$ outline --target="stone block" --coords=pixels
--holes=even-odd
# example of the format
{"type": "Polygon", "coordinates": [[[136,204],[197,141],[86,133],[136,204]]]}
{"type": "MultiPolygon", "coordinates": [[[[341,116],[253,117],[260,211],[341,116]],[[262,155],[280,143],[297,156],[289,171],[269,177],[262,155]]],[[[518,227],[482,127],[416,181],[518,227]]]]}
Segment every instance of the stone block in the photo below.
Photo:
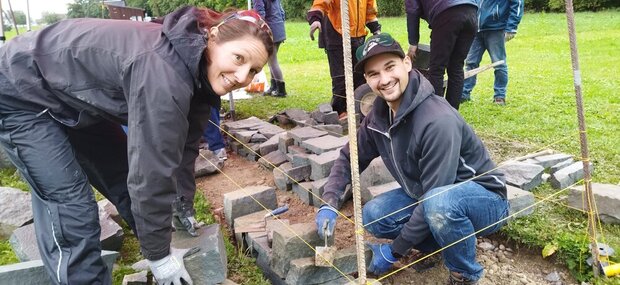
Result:
{"type": "Polygon", "coordinates": [[[572,160],[572,156],[567,154],[559,153],[561,154],[554,154],[539,156],[532,159],[536,162],[534,163],[537,164],[545,168],[545,169],[550,167],[560,162],[567,160],[572,160]]]}
{"type": "Polygon", "coordinates": [[[291,190],[292,186],[292,184],[289,180],[287,176],[284,174],[291,170],[293,165],[289,162],[285,162],[278,167],[273,169],[274,181],[275,185],[278,190],[286,191],[291,190]]]}
{"type": "Polygon", "coordinates": [[[510,207],[509,215],[513,215],[513,214],[523,210],[523,211],[514,216],[514,218],[529,215],[534,212],[534,207],[531,207],[526,210],[525,209],[535,203],[535,199],[534,195],[530,192],[522,190],[513,186],[507,185],[507,196],[510,207]]]}
{"type": "Polygon", "coordinates": [[[322,198],[322,195],[324,191],[324,187],[327,183],[328,182],[328,178],[322,178],[324,179],[317,180],[312,182],[312,190],[313,194],[314,194],[312,198],[313,200],[313,204],[315,207],[319,207],[324,204],[326,203],[320,199],[318,198],[322,198]]]}
{"type": "Polygon", "coordinates": [[[173,232],[171,246],[177,248],[185,249],[199,247],[199,251],[184,258],[184,264],[194,284],[218,284],[224,282],[227,277],[227,256],[222,233],[221,233],[219,224],[214,224],[197,229],[201,236],[193,237],[184,231],[173,232]]]}
{"type": "Polygon", "coordinates": [[[262,206],[272,209],[276,209],[277,205],[276,197],[274,188],[266,186],[257,185],[248,187],[235,191],[224,194],[224,209],[226,222],[233,227],[233,222],[235,218],[239,217],[265,209],[262,206]]]}
{"type": "Polygon", "coordinates": [[[280,135],[274,135],[266,141],[260,144],[259,147],[259,153],[263,156],[275,151],[278,150],[278,144],[280,135]]]}
{"type": "Polygon", "coordinates": [[[235,140],[231,140],[229,143],[230,146],[232,151],[235,153],[239,154],[239,151],[244,148],[244,145],[240,143],[235,140]]]}
{"type": "Polygon", "coordinates": [[[291,162],[294,168],[295,167],[305,166],[309,165],[309,159],[310,154],[306,153],[296,153],[292,155],[291,156],[291,162]]]}
{"type": "Polygon", "coordinates": [[[278,126],[265,122],[265,124],[258,126],[250,128],[256,130],[261,134],[268,138],[268,139],[273,137],[281,133],[282,133],[286,131],[282,128],[278,126]]]}
{"type": "Polygon", "coordinates": [[[317,110],[310,113],[310,117],[313,119],[318,123],[324,123],[324,118],[326,114],[326,113],[321,112],[317,110]]]}
{"type": "Polygon", "coordinates": [[[510,161],[500,167],[500,169],[505,175],[507,184],[512,185],[526,191],[530,191],[534,188],[542,184],[542,176],[544,169],[542,166],[535,164],[521,162],[515,161],[510,161]]]}
{"type": "MultiPolygon", "coordinates": [[[[563,189],[567,187],[584,178],[583,162],[579,161],[572,164],[553,173],[550,179],[551,186],[556,189],[563,189]]],[[[589,162],[589,169],[592,174],[594,170],[593,164],[589,162]]]]}
{"type": "Polygon", "coordinates": [[[572,158],[564,161],[559,162],[556,164],[550,167],[549,172],[549,174],[552,174],[562,169],[563,168],[570,166],[572,163],[573,165],[574,160],[572,158]]]}
{"type": "Polygon", "coordinates": [[[327,132],[332,135],[338,136],[342,136],[344,132],[343,130],[344,130],[342,126],[338,124],[329,124],[327,125],[318,125],[314,128],[320,129],[318,130],[323,130],[327,132]]]}
{"type": "Polygon", "coordinates": [[[221,168],[222,168],[224,164],[223,160],[219,159],[214,153],[208,150],[201,149],[198,156],[195,161],[195,168],[194,177],[201,177],[209,174],[218,173],[221,168]]]}
{"type": "MultiPolygon", "coordinates": [[[[122,281],[122,285],[145,285],[149,284],[148,272],[145,270],[132,274],[129,274],[124,276],[122,281]]],[[[152,284],[152,279],[151,282],[152,284]]]]}
{"type": "Polygon", "coordinates": [[[232,129],[244,129],[248,130],[254,127],[259,126],[266,124],[267,123],[263,121],[256,117],[251,117],[246,119],[235,121],[226,122],[222,124],[223,129],[228,131],[232,129]]]}
{"type": "Polygon", "coordinates": [[[257,161],[259,156],[258,157],[258,153],[260,150],[260,144],[246,144],[243,148],[238,151],[239,155],[246,158],[248,160],[253,161],[257,161]]]}
{"type": "Polygon", "coordinates": [[[288,181],[286,182],[293,184],[299,183],[304,181],[308,179],[310,177],[311,171],[311,166],[309,165],[303,165],[305,166],[293,167],[285,172],[287,176],[288,181]]]}
{"type": "Polygon", "coordinates": [[[293,145],[288,147],[288,154],[293,155],[303,154],[307,154],[309,152],[304,147],[295,145],[293,145]]]}
{"type": "MultiPolygon", "coordinates": [[[[24,262],[1,266],[0,267],[0,284],[22,285],[43,284],[52,284],[50,277],[45,269],[41,260],[34,260],[32,261],[24,262]]],[[[103,260],[107,267],[106,275],[108,276],[108,280],[112,281],[112,272],[113,266],[119,254],[118,252],[112,251],[104,251],[100,252],[103,260]]]]}
{"type": "Polygon", "coordinates": [[[362,203],[365,203],[375,198],[379,195],[396,190],[396,189],[400,189],[401,187],[398,182],[394,181],[388,183],[369,187],[367,188],[361,188],[361,193],[362,203]]]}
{"type": "Polygon", "coordinates": [[[286,155],[279,151],[274,151],[267,154],[263,156],[263,157],[258,160],[259,164],[268,169],[271,170],[287,162],[288,162],[287,157],[286,155]]]}
{"type": "Polygon", "coordinates": [[[294,145],[294,139],[290,136],[288,132],[280,135],[278,139],[278,150],[283,153],[288,153],[288,147],[294,145]]]}
{"type": "Polygon", "coordinates": [[[338,149],[344,146],[348,141],[348,137],[344,136],[342,137],[338,137],[330,135],[325,135],[325,136],[309,139],[301,142],[301,146],[307,149],[316,154],[320,154],[338,149]]]}
{"type": "Polygon", "coordinates": [[[252,136],[256,134],[258,132],[256,131],[238,131],[234,133],[233,132],[234,137],[240,141],[242,143],[247,144],[251,142],[252,136]]]}
{"type": "Polygon", "coordinates": [[[328,103],[323,103],[318,106],[317,105],[317,110],[320,112],[324,113],[328,113],[333,111],[333,107],[328,103]]]}
{"type": "Polygon", "coordinates": [[[109,200],[105,199],[104,199],[97,202],[98,206],[100,210],[102,209],[115,221],[120,224],[122,220],[122,218],[116,208],[109,200]]]}
{"type": "MultiPolygon", "coordinates": [[[[20,261],[29,261],[41,259],[35,233],[34,224],[29,224],[19,228],[14,231],[9,240],[11,246],[20,261]]],[[[102,249],[105,250],[120,250],[124,237],[124,233],[122,229],[103,208],[99,208],[99,222],[101,230],[100,240],[102,249]]]]}
{"type": "Polygon", "coordinates": [[[253,134],[250,140],[250,143],[258,143],[260,144],[267,141],[268,138],[262,134],[258,133],[254,133],[256,134],[253,134]]]}
{"type": "Polygon", "coordinates": [[[276,273],[280,276],[286,276],[290,266],[290,261],[301,258],[314,256],[315,253],[314,248],[318,245],[322,245],[325,243],[318,236],[315,223],[304,223],[302,224],[294,224],[287,228],[281,227],[274,229],[273,238],[273,253],[271,262],[271,266],[276,273]]]}
{"type": "Polygon", "coordinates": [[[234,220],[234,228],[235,238],[238,243],[244,240],[243,235],[245,233],[252,232],[256,232],[260,233],[262,232],[266,232],[266,219],[263,217],[268,213],[267,210],[261,210],[256,212],[236,218],[234,220]]]}
{"type": "Polygon", "coordinates": [[[311,155],[308,157],[310,164],[311,168],[310,179],[315,180],[319,180],[328,177],[331,171],[332,166],[340,154],[340,149],[337,149],[317,155],[311,155]]]}
{"type": "Polygon", "coordinates": [[[303,183],[293,184],[292,189],[295,194],[301,199],[303,203],[309,205],[313,205],[312,184],[312,182],[301,182],[303,183]]]}
{"type": "Polygon", "coordinates": [[[308,139],[314,138],[326,135],[327,133],[326,131],[318,130],[312,127],[299,127],[301,128],[296,128],[288,131],[289,135],[293,138],[296,145],[300,145],[302,141],[304,141],[308,139]]]}
{"type": "Polygon", "coordinates": [[[390,173],[381,158],[377,157],[378,158],[373,159],[369,165],[360,175],[360,186],[362,189],[377,185],[383,184],[391,182],[395,180],[390,173]]]}
{"type": "Polygon", "coordinates": [[[337,112],[335,111],[331,111],[333,112],[326,113],[324,117],[323,118],[323,122],[326,124],[339,124],[339,116],[337,112]]]}
{"type": "MultiPolygon", "coordinates": [[[[609,184],[591,183],[592,191],[601,222],[608,224],[620,224],[620,186],[609,184]]],[[[569,206],[585,210],[583,201],[584,193],[584,185],[571,187],[567,200],[569,206]]]]}
{"type": "Polygon", "coordinates": [[[33,214],[30,193],[15,188],[7,187],[0,187],[0,209],[2,209],[0,212],[0,238],[5,239],[12,235],[14,230],[33,221],[33,214]]]}
{"type": "MultiPolygon", "coordinates": [[[[334,267],[320,267],[315,266],[315,257],[310,257],[297,259],[290,261],[290,268],[287,274],[286,281],[291,284],[320,284],[343,277],[342,274],[351,274],[357,272],[357,255],[356,246],[350,247],[337,251],[333,261],[334,267]],[[338,270],[334,269],[335,266],[338,270]]],[[[366,246],[365,253],[366,266],[368,266],[372,257],[371,249],[366,246]]]]}
{"type": "Polygon", "coordinates": [[[310,115],[305,111],[301,109],[297,108],[292,108],[285,110],[284,113],[290,120],[297,122],[302,122],[307,120],[310,119],[310,115]]]}

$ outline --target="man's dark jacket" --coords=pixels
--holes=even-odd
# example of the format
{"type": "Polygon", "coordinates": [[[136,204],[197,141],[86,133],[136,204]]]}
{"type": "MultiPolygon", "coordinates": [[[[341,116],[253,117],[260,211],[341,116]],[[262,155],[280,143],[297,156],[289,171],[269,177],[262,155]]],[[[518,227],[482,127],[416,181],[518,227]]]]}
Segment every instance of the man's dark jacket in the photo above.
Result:
{"type": "Polygon", "coordinates": [[[409,45],[417,45],[419,41],[419,25],[420,19],[424,19],[429,23],[429,27],[432,29],[435,22],[441,13],[449,8],[460,5],[470,5],[478,7],[477,0],[405,0],[405,6],[407,22],[408,39],[409,45]]]}
{"type": "Polygon", "coordinates": [[[168,256],[171,237],[171,205],[178,187],[195,187],[193,172],[202,130],[209,117],[209,106],[206,101],[218,101],[199,67],[207,42],[197,23],[194,7],[184,7],[165,17],[163,25],[143,22],[89,19],[77,19],[62,21],[39,31],[29,33],[12,40],[0,49],[0,98],[3,104],[16,108],[49,115],[60,123],[73,128],[79,128],[105,119],[128,125],[128,157],[129,163],[128,186],[142,253],[147,259],[156,260],[168,256]]]}
{"type": "MultiPolygon", "coordinates": [[[[375,157],[380,156],[392,175],[410,197],[420,199],[428,191],[434,188],[466,181],[477,175],[472,181],[506,198],[505,178],[503,174],[497,170],[484,145],[456,110],[443,98],[433,95],[433,87],[415,68],[410,74],[409,82],[403,95],[396,115],[391,124],[391,110],[385,101],[379,97],[375,100],[372,110],[362,123],[358,130],[359,170],[363,171],[375,157]]],[[[333,207],[338,208],[342,205],[345,186],[351,181],[348,143],[342,150],[332,169],[322,198],[333,207]]],[[[410,249],[424,240],[431,233],[423,215],[424,202],[416,207],[411,218],[404,226],[400,234],[392,244],[394,251],[405,256],[410,249]]],[[[431,199],[425,203],[433,203],[431,199]]]]}

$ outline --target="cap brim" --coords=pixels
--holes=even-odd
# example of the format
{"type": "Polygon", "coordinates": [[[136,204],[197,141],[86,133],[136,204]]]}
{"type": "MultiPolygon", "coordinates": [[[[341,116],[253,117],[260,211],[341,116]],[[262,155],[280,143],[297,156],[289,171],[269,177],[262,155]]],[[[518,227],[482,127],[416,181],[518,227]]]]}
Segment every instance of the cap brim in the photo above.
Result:
{"type": "Polygon", "coordinates": [[[383,50],[384,51],[377,52],[373,54],[372,51],[368,54],[360,61],[355,65],[354,70],[355,72],[364,73],[364,71],[365,63],[371,58],[377,55],[387,53],[395,54],[401,58],[404,58],[405,56],[404,52],[402,50],[400,51],[393,50],[389,51],[383,50]]]}

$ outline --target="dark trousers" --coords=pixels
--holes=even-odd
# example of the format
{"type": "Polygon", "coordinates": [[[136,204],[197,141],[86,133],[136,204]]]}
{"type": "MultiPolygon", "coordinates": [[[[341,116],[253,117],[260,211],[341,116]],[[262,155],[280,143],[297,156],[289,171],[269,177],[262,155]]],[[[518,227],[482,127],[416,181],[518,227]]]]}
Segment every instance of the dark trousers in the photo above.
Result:
{"type": "Polygon", "coordinates": [[[448,80],[445,97],[452,107],[458,110],[461,96],[463,88],[464,74],[463,70],[464,62],[477,31],[477,8],[471,5],[460,5],[449,8],[437,15],[432,23],[431,40],[430,44],[431,50],[429,69],[429,79],[435,90],[436,94],[443,97],[444,83],[443,77],[447,69],[448,80]]]}
{"type": "Polygon", "coordinates": [[[131,202],[127,189],[127,140],[119,124],[106,122],[80,129],[71,129],[57,122],[46,113],[38,114],[5,106],[0,101],[0,143],[13,163],[31,187],[34,221],[37,243],[42,260],[53,284],[111,284],[110,271],[101,258],[100,231],[97,206],[91,184],[114,204],[121,215],[135,232],[135,225],[131,209],[131,202]]]}

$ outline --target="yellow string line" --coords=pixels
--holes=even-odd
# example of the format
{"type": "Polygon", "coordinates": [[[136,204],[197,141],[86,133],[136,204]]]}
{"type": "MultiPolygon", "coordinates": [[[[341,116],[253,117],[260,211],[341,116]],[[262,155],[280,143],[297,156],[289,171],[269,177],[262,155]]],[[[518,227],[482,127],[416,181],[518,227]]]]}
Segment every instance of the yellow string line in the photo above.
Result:
{"type": "MultiPolygon", "coordinates": [[[[319,200],[324,203],[328,203],[327,202],[317,195],[310,190],[309,190],[301,185],[298,181],[294,179],[285,172],[283,171],[278,167],[273,164],[269,161],[265,159],[264,159],[267,163],[279,171],[295,183],[299,185],[299,187],[306,191],[313,196],[319,199],[319,200]]],[[[245,144],[235,137],[230,133],[219,126],[210,120],[209,121],[209,122],[218,127],[223,132],[246,148],[251,152],[258,156],[260,158],[258,159],[263,158],[262,156],[253,150],[249,146],[245,144]]],[[[341,212],[337,210],[338,215],[342,216],[342,217],[353,224],[355,224],[355,222],[353,221],[341,212]]]]}
{"type": "Polygon", "coordinates": [[[417,263],[431,256],[444,250],[445,249],[463,241],[471,237],[475,237],[479,233],[489,228],[509,219],[543,202],[544,202],[552,197],[556,196],[565,191],[571,187],[581,182],[581,180],[565,188],[560,190],[537,202],[504,218],[499,220],[498,221],[487,226],[452,243],[429,254],[415,261],[385,275],[377,280],[377,282],[382,280],[396,273],[417,263]]]}
{"type": "MultiPolygon", "coordinates": [[[[313,251],[317,254],[317,252],[314,247],[305,240],[298,234],[288,225],[281,220],[278,216],[271,216],[276,220],[277,220],[293,234],[309,247],[313,251]]],[[[242,187],[228,175],[225,173],[212,162],[207,158],[199,152],[199,155],[207,161],[212,165],[222,174],[238,187],[239,189],[243,191],[247,194],[249,194],[246,189],[242,187]]],[[[343,276],[351,282],[355,281],[348,276],[348,275],[343,272],[331,262],[324,257],[323,255],[319,254],[326,262],[343,276]]],[[[272,211],[265,206],[259,201],[251,195],[248,196],[262,207],[268,214],[272,211]]]]}
{"type": "MultiPolygon", "coordinates": [[[[508,160],[508,161],[501,163],[496,167],[488,171],[464,181],[454,184],[453,186],[446,189],[428,197],[426,197],[400,209],[386,215],[370,222],[364,225],[365,227],[374,223],[404,210],[415,206],[421,203],[426,200],[436,196],[453,189],[464,183],[471,181],[479,177],[483,176],[500,168],[507,165],[517,162],[517,161],[508,160]]],[[[545,146],[534,152],[538,152],[548,148],[550,146],[556,144],[565,140],[569,139],[571,137],[566,137],[545,146]]]]}
{"type": "MultiPolygon", "coordinates": [[[[580,209],[576,207],[570,206],[570,205],[555,201],[552,200],[548,201],[557,205],[565,207],[570,209],[579,211],[585,214],[587,214],[587,211],[580,209]]],[[[534,197],[540,200],[546,198],[543,196],[537,195],[533,193],[534,197]]]]}

